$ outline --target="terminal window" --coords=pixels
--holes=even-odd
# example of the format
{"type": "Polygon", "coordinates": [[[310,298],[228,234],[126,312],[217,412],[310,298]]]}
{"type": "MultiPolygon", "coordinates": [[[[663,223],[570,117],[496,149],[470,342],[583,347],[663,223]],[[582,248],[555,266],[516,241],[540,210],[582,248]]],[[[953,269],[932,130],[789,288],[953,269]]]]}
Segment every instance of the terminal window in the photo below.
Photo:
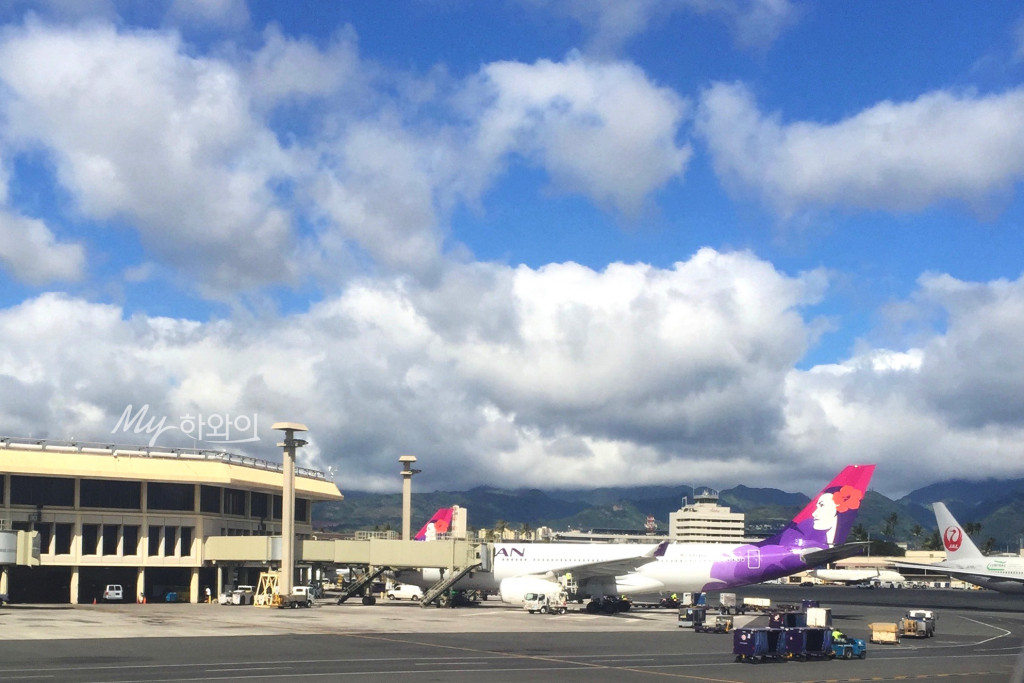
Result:
{"type": "Polygon", "coordinates": [[[224,488],[224,514],[243,516],[246,514],[246,492],[238,489],[224,488]]]}
{"type": "Polygon", "coordinates": [[[266,519],[269,515],[269,494],[253,492],[251,495],[251,514],[253,518],[266,519]]]}
{"type": "Polygon", "coordinates": [[[136,525],[125,525],[122,532],[123,542],[123,555],[138,555],[139,539],[139,533],[140,527],[136,525]]]}
{"type": "Polygon", "coordinates": [[[39,533],[40,545],[40,554],[49,554],[51,551],[50,547],[51,543],[53,525],[48,523],[36,523],[36,529],[39,533]]]}
{"type": "Polygon", "coordinates": [[[136,510],[141,510],[141,482],[86,479],[82,479],[80,483],[80,506],[88,508],[110,508],[136,510]]]}
{"type": "Polygon", "coordinates": [[[147,484],[148,489],[147,508],[153,510],[193,511],[195,507],[195,486],[191,484],[182,484],[151,482],[147,484]]]}
{"type": "Polygon", "coordinates": [[[102,528],[102,554],[106,556],[118,554],[119,536],[119,525],[104,524],[102,528]]]}
{"type": "Polygon", "coordinates": [[[181,535],[180,554],[184,557],[191,556],[194,533],[194,527],[181,527],[180,531],[181,535]]]}
{"type": "Polygon", "coordinates": [[[200,490],[200,511],[206,513],[221,513],[221,488],[215,486],[201,485],[200,490]]]}
{"type": "Polygon", "coordinates": [[[97,555],[99,536],[99,524],[82,524],[82,555],[97,555]]]}
{"type": "Polygon", "coordinates": [[[177,531],[176,527],[166,526],[168,527],[164,527],[164,556],[172,556],[176,555],[175,549],[177,544],[177,531]]]}
{"type": "Polygon", "coordinates": [[[11,475],[11,503],[17,505],[25,505],[53,507],[74,507],[74,479],[70,478],[15,475],[11,475]]]}
{"type": "Polygon", "coordinates": [[[54,537],[54,553],[60,555],[70,554],[73,534],[73,524],[69,523],[56,523],[54,537]]]}
{"type": "Polygon", "coordinates": [[[161,544],[161,526],[150,525],[148,531],[148,556],[159,556],[161,544]]]}

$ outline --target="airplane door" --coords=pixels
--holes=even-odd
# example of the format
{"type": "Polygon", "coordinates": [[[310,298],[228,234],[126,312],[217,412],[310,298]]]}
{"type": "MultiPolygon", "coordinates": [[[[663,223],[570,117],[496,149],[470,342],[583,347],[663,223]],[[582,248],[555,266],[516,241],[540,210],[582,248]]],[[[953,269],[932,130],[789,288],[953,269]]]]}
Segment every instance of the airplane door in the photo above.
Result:
{"type": "Polygon", "coordinates": [[[748,569],[755,570],[760,568],[761,565],[760,548],[753,548],[748,550],[747,563],[748,569]]]}

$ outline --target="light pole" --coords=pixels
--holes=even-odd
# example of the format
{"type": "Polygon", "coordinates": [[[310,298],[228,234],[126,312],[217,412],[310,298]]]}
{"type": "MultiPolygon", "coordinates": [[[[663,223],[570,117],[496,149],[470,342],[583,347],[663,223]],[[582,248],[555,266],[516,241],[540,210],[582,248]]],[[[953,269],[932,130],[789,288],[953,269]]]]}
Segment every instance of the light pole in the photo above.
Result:
{"type": "Polygon", "coordinates": [[[295,494],[295,449],[308,443],[304,440],[295,438],[294,433],[298,431],[305,432],[309,429],[301,423],[279,422],[273,424],[272,429],[284,431],[284,440],[276,445],[284,448],[282,511],[282,540],[281,569],[278,584],[278,592],[282,595],[290,595],[292,591],[292,584],[294,572],[294,534],[295,494]]]}
{"type": "Polygon", "coordinates": [[[402,529],[402,540],[406,541],[410,540],[411,530],[411,479],[413,475],[421,472],[421,470],[412,468],[412,464],[416,462],[417,458],[412,455],[404,455],[399,457],[399,461],[403,466],[401,473],[403,480],[403,506],[402,529]]]}

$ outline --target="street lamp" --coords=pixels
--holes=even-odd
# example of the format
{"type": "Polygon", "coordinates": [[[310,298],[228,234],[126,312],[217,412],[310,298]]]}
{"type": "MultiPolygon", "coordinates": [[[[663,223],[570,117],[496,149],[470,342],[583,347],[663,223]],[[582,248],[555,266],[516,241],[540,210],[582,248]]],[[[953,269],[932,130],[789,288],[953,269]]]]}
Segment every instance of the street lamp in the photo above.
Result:
{"type": "Polygon", "coordinates": [[[303,423],[279,422],[272,425],[272,429],[284,431],[284,440],[276,445],[284,449],[282,511],[282,540],[281,569],[278,585],[278,593],[286,596],[291,594],[294,571],[294,563],[295,467],[295,449],[307,444],[306,440],[294,438],[295,432],[309,430],[303,423]]]}
{"type": "Polygon", "coordinates": [[[411,530],[411,477],[422,470],[412,468],[412,464],[416,462],[417,458],[412,455],[402,455],[399,460],[403,467],[401,474],[403,478],[403,507],[402,530],[402,540],[406,541],[410,540],[411,530]]]}

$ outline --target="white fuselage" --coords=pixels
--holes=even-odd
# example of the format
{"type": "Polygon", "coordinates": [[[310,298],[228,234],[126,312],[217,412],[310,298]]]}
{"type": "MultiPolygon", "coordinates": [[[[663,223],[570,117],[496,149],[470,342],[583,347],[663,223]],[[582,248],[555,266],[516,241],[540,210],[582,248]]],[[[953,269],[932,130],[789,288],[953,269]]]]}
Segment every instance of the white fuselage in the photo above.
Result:
{"type": "MultiPolygon", "coordinates": [[[[557,575],[578,580],[580,593],[593,596],[631,594],[650,592],[693,592],[705,590],[711,584],[716,588],[744,585],[778,577],[782,574],[768,570],[753,578],[732,583],[717,581],[712,576],[712,567],[717,563],[748,563],[751,571],[770,564],[771,557],[760,555],[758,550],[751,551],[750,545],[677,543],[669,544],[663,556],[639,561],[636,567],[613,576],[594,576],[588,572],[587,565],[639,557],[653,550],[654,544],[591,544],[557,543],[521,544],[495,543],[491,571],[475,571],[460,580],[454,587],[471,590],[497,591],[503,580],[529,576],[554,580],[557,575]],[[742,548],[742,555],[734,552],[742,548]]],[[[402,570],[400,577],[402,581],[431,585],[440,579],[440,569],[427,569],[415,574],[402,570]]],[[[791,550],[777,551],[792,555],[791,550]]]]}

